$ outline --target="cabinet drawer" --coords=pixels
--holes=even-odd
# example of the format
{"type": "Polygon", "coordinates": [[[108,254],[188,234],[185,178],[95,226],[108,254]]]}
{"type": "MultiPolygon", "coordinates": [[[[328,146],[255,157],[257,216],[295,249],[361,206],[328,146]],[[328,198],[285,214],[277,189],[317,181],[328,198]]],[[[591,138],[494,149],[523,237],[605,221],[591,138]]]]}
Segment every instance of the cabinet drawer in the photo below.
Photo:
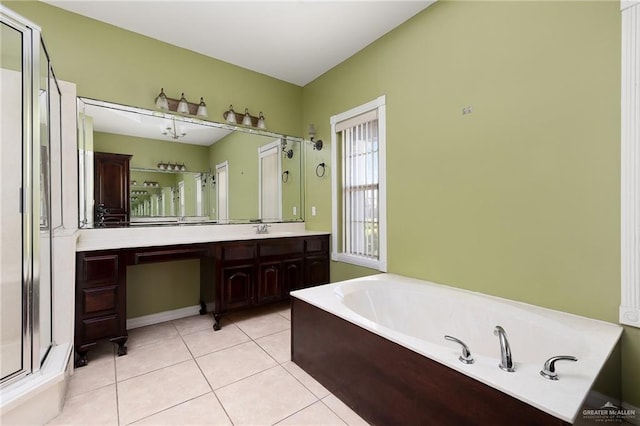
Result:
{"type": "Polygon", "coordinates": [[[80,255],[78,260],[80,269],[79,280],[79,284],[81,288],[111,285],[116,285],[118,282],[118,267],[119,257],[117,253],[112,254],[96,255],[80,255]]]}
{"type": "Polygon", "coordinates": [[[253,259],[255,256],[255,244],[239,244],[237,245],[226,245],[222,247],[222,261],[244,260],[253,259]]]}
{"type": "Polygon", "coordinates": [[[90,315],[98,312],[111,311],[115,311],[117,302],[117,287],[112,286],[104,288],[84,289],[82,291],[83,305],[83,315],[90,315]]]}
{"type": "Polygon", "coordinates": [[[304,248],[303,244],[303,240],[299,239],[293,239],[291,240],[276,241],[264,242],[259,244],[259,256],[276,256],[294,254],[298,254],[302,252],[304,248]]]}
{"type": "Polygon", "coordinates": [[[328,237],[318,237],[316,238],[309,238],[305,240],[305,252],[328,252],[329,248],[328,243],[328,237]]]}
{"type": "Polygon", "coordinates": [[[110,338],[119,336],[121,327],[121,318],[116,314],[108,316],[82,320],[81,333],[82,336],[81,341],[92,341],[108,337],[110,338]]]}

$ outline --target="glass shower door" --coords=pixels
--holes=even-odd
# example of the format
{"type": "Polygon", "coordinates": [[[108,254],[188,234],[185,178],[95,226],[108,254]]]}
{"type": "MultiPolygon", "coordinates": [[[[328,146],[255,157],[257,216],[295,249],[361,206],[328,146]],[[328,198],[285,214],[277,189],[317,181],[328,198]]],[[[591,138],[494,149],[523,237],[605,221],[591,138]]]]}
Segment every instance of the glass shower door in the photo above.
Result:
{"type": "Polygon", "coordinates": [[[1,376],[3,380],[19,373],[24,367],[27,360],[23,355],[28,351],[28,341],[23,334],[24,327],[27,320],[25,306],[26,289],[24,285],[23,266],[23,220],[21,200],[23,181],[22,157],[25,133],[22,117],[24,106],[23,80],[24,76],[23,63],[23,35],[21,31],[3,22],[0,31],[1,54],[0,83],[1,98],[0,117],[1,122],[0,165],[0,285],[0,357],[2,361],[0,365],[1,376]]]}

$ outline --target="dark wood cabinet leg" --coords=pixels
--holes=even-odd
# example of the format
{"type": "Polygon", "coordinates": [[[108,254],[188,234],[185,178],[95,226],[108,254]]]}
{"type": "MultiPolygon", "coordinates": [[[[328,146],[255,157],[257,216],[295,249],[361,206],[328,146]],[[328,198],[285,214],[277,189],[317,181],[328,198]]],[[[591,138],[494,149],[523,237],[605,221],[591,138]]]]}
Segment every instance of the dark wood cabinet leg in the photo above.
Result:
{"type": "Polygon", "coordinates": [[[214,321],[213,329],[217,331],[221,329],[220,323],[221,315],[222,314],[218,314],[214,313],[213,316],[215,323],[214,321]]]}
{"type": "Polygon", "coordinates": [[[206,304],[202,299],[200,302],[201,309],[199,310],[199,314],[201,315],[205,315],[207,313],[207,309],[206,304]]]}
{"type": "Polygon", "coordinates": [[[115,339],[111,339],[112,342],[118,344],[117,354],[118,356],[122,356],[127,354],[127,349],[125,345],[125,344],[127,340],[128,336],[122,336],[124,337],[119,337],[115,339]]]}
{"type": "Polygon", "coordinates": [[[75,364],[75,368],[85,367],[88,363],[87,354],[88,354],[88,350],[83,350],[85,351],[77,351],[78,357],[76,360],[75,364]]]}

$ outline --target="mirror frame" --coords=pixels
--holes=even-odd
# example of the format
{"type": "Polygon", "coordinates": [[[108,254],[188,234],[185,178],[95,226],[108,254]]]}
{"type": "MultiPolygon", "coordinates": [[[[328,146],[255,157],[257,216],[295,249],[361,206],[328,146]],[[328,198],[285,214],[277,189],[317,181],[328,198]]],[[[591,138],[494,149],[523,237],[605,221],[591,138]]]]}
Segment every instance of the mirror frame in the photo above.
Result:
{"type": "MultiPolygon", "coordinates": [[[[162,110],[155,110],[121,104],[85,97],[77,96],[78,118],[77,122],[78,132],[78,185],[79,229],[101,229],[102,227],[94,226],[93,203],[93,195],[87,198],[88,185],[93,189],[93,146],[88,150],[86,144],[87,140],[85,118],[85,105],[108,108],[163,119],[174,120],[178,122],[200,125],[249,134],[300,143],[300,197],[299,218],[269,222],[269,223],[288,222],[304,222],[306,149],[305,140],[301,137],[282,134],[243,125],[218,122],[205,118],[162,110]]],[[[130,219],[128,223],[123,224],[119,227],[126,227],[134,223],[136,227],[141,226],[180,226],[186,224],[192,225],[235,224],[263,222],[259,219],[242,218],[238,219],[230,218],[223,222],[219,222],[215,219],[179,221],[179,217],[145,216],[144,220],[134,221],[130,219]]],[[[188,171],[192,173],[212,174],[211,168],[209,171],[188,171]]],[[[133,171],[138,167],[132,167],[133,171]]],[[[103,229],[114,227],[110,226],[103,229]]]]}

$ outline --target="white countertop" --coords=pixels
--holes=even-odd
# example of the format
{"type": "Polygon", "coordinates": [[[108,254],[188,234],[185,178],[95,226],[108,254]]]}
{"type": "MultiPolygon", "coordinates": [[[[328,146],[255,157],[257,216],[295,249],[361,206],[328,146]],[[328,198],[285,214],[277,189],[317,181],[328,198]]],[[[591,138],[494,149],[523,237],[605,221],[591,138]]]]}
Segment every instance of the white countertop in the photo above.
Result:
{"type": "Polygon", "coordinates": [[[78,252],[87,251],[124,248],[157,246],[225,241],[246,240],[321,235],[327,235],[329,232],[307,231],[303,222],[293,223],[270,223],[268,233],[264,234],[257,234],[255,224],[229,224],[195,225],[189,224],[173,226],[135,226],[123,228],[106,228],[80,229],[76,248],[78,252]]]}

